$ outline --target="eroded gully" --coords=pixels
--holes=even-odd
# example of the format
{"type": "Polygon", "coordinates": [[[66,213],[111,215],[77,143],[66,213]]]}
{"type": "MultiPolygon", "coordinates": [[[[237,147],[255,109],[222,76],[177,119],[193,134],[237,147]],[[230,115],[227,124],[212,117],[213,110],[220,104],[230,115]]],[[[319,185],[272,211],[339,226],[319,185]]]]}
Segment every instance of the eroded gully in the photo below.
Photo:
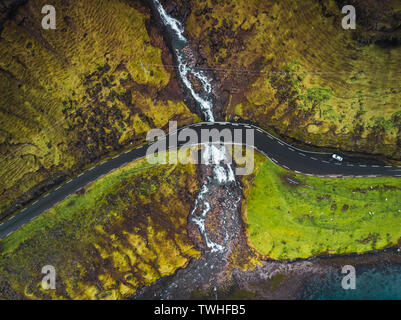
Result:
{"type": "MultiPolygon", "coordinates": [[[[224,281],[226,270],[233,252],[238,248],[247,246],[241,216],[242,187],[236,179],[232,165],[223,163],[226,156],[226,148],[222,145],[204,145],[201,154],[205,164],[199,165],[200,189],[188,219],[188,231],[191,238],[202,251],[202,258],[193,260],[185,269],[180,269],[172,276],[164,278],[154,284],[139,291],[134,298],[173,299],[189,297],[192,291],[197,290],[216,292],[216,288],[224,281]]],[[[186,92],[190,94],[205,121],[215,122],[212,76],[197,67],[196,55],[192,50],[189,42],[184,35],[184,29],[181,22],[169,15],[158,0],[151,1],[155,15],[160,19],[170,39],[178,69],[178,74],[186,92]]]]}

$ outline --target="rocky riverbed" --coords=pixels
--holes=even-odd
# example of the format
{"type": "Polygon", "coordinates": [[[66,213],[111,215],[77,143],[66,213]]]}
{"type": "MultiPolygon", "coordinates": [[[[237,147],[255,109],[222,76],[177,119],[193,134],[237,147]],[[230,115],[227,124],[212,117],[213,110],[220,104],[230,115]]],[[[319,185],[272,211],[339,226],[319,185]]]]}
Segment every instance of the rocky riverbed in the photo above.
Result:
{"type": "MultiPolygon", "coordinates": [[[[200,165],[198,170],[201,189],[188,222],[188,232],[192,240],[202,252],[201,259],[193,259],[185,269],[181,269],[171,276],[162,279],[150,286],[140,289],[133,298],[138,299],[225,299],[229,298],[242,299],[297,299],[319,298],[319,285],[327,279],[331,279],[331,285],[337,288],[341,285],[341,270],[344,265],[353,265],[359,270],[373,269],[382,266],[390,268],[401,264],[401,257],[396,248],[364,255],[332,256],[293,261],[263,261],[259,255],[248,246],[244,223],[241,216],[242,190],[240,183],[235,180],[220,183],[214,179],[213,166],[200,165]],[[196,223],[202,220],[202,225],[196,223]]],[[[182,52],[192,69],[206,70],[211,84],[211,101],[222,103],[221,97],[223,92],[211,70],[207,65],[205,57],[196,52],[196,40],[190,39],[182,52]]],[[[188,17],[189,12],[188,1],[175,6],[171,2],[161,1],[167,13],[176,19],[188,17]]],[[[192,76],[190,81],[197,93],[202,85],[192,76]]],[[[212,111],[217,119],[221,117],[221,106],[212,111]]],[[[165,40],[170,41],[175,39],[164,28],[165,40]]],[[[184,85],[181,85],[184,95],[190,96],[184,85]]],[[[196,108],[195,98],[192,105],[196,108]]],[[[174,49],[171,43],[166,45],[174,49]]]]}

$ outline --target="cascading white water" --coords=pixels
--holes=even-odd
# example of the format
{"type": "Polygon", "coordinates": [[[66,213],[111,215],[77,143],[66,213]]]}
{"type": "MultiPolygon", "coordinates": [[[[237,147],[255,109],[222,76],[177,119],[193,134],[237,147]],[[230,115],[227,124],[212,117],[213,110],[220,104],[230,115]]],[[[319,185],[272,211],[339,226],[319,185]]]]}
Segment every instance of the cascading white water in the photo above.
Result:
{"type": "MultiPolygon", "coordinates": [[[[212,102],[206,97],[210,96],[211,90],[212,87],[208,78],[201,70],[196,71],[189,67],[185,58],[185,54],[180,49],[176,49],[176,53],[179,73],[184,84],[190,92],[192,96],[199,105],[206,121],[214,122],[213,109],[212,102]],[[192,84],[188,78],[188,74],[192,74],[195,78],[199,80],[202,85],[204,98],[196,92],[192,84]]],[[[184,36],[184,29],[181,22],[168,15],[158,0],[154,0],[155,5],[163,23],[166,27],[170,28],[177,40],[183,42],[177,47],[181,47],[187,43],[187,39],[184,36]]]]}
{"type": "MultiPolygon", "coordinates": [[[[211,122],[215,121],[213,113],[213,103],[211,98],[212,86],[208,77],[202,70],[195,70],[189,66],[186,53],[181,49],[187,44],[187,40],[184,35],[184,29],[181,22],[168,15],[158,0],[153,0],[159,14],[163,23],[172,33],[176,45],[175,52],[177,59],[179,74],[184,84],[200,107],[206,121],[211,122]],[[190,73],[195,78],[201,83],[202,92],[197,93],[188,77],[190,73]]],[[[213,167],[213,180],[220,185],[224,185],[235,182],[235,176],[232,168],[230,164],[225,164],[224,161],[226,157],[226,148],[222,145],[205,144],[203,148],[202,156],[205,164],[213,167]]],[[[197,226],[211,252],[224,252],[225,249],[224,244],[219,244],[212,241],[208,235],[205,224],[208,212],[212,209],[210,203],[206,200],[205,196],[209,191],[209,182],[203,185],[195,201],[194,208],[191,213],[190,218],[197,226]],[[195,212],[202,207],[201,214],[195,215],[195,212]]],[[[229,237],[227,231],[224,239],[225,243],[229,237]]]]}
{"type": "Polygon", "coordinates": [[[223,164],[227,157],[226,153],[226,149],[224,145],[205,144],[203,147],[203,162],[207,165],[213,165],[213,171],[214,177],[219,184],[226,184],[230,182],[235,182],[235,176],[231,166],[228,164],[223,164]]]}
{"type": "Polygon", "coordinates": [[[198,194],[194,207],[193,211],[191,212],[192,220],[198,227],[201,233],[205,240],[207,247],[213,252],[223,252],[224,250],[223,246],[214,242],[210,240],[205,227],[205,222],[207,215],[211,208],[210,203],[204,200],[204,195],[209,192],[209,190],[206,185],[203,185],[200,192],[198,194]],[[194,217],[194,212],[198,209],[199,203],[201,201],[204,208],[201,213],[200,217],[194,217]]]}
{"type": "Polygon", "coordinates": [[[154,0],[154,2],[162,20],[164,24],[170,27],[175,33],[178,38],[182,41],[186,43],[187,39],[183,36],[184,32],[181,22],[168,15],[165,11],[163,7],[158,0],[154,0]]]}
{"type": "Polygon", "coordinates": [[[203,88],[206,93],[210,94],[211,90],[210,82],[209,84],[207,77],[200,72],[197,72],[191,69],[183,62],[183,58],[177,53],[177,58],[180,76],[184,83],[191,93],[192,97],[197,101],[200,106],[201,110],[203,113],[206,121],[210,122],[214,122],[214,117],[212,111],[212,105],[211,101],[204,99],[198,94],[195,91],[192,84],[188,78],[188,73],[193,74],[197,79],[201,81],[203,88]]]}

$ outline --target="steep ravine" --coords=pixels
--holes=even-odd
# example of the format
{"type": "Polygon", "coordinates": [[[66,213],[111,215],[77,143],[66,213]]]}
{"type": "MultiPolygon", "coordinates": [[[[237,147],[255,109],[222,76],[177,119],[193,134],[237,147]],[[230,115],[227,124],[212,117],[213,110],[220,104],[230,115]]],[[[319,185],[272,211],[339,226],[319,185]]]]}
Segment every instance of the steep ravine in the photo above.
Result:
{"type": "MultiPolygon", "coordinates": [[[[193,261],[188,267],[179,271],[173,276],[138,292],[135,298],[143,298],[147,297],[167,299],[188,297],[194,289],[213,290],[226,278],[221,276],[230,264],[230,259],[234,253],[247,247],[243,223],[241,219],[241,211],[242,189],[240,183],[236,178],[232,166],[223,163],[226,153],[225,147],[218,145],[204,145],[201,153],[205,164],[199,165],[200,191],[196,199],[191,213],[188,219],[188,230],[192,239],[203,252],[202,258],[193,261]]],[[[205,72],[197,68],[196,55],[192,52],[191,47],[184,35],[184,30],[182,24],[168,14],[158,0],[154,0],[152,4],[155,16],[163,22],[164,30],[171,42],[170,46],[174,52],[178,68],[177,74],[182,82],[184,89],[193,98],[205,121],[215,122],[213,87],[212,77],[205,72]]]]}

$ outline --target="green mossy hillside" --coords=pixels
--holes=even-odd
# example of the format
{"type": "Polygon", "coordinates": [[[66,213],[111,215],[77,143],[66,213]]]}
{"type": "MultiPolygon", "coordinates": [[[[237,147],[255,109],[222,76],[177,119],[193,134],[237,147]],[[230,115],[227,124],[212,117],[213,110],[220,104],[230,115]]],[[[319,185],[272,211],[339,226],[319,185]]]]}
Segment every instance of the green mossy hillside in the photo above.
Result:
{"type": "Polygon", "coordinates": [[[206,58],[208,66],[214,68],[222,93],[219,97],[225,106],[225,116],[227,120],[238,117],[249,120],[265,128],[274,129],[279,133],[314,145],[340,148],[344,150],[383,154],[401,160],[401,103],[401,59],[399,18],[401,13],[401,3],[397,0],[382,2],[353,0],[357,9],[358,24],[356,30],[344,30],[341,25],[342,17],[340,1],[331,0],[327,1],[310,0],[304,1],[284,0],[276,1],[244,0],[232,1],[194,0],[190,2],[191,12],[186,22],[188,32],[199,44],[198,49],[206,58]],[[376,10],[371,10],[372,2],[375,2],[376,10]]]}
{"type": "Polygon", "coordinates": [[[198,189],[195,165],[149,165],[145,159],[132,163],[106,176],[92,184],[83,191],[73,195],[1,241],[0,264],[0,298],[7,299],[17,298],[40,299],[121,299],[131,297],[139,287],[149,285],[160,278],[171,274],[181,267],[185,267],[190,260],[200,255],[188,237],[186,228],[188,215],[198,189]],[[56,290],[43,290],[41,286],[41,268],[46,265],[51,265],[55,267],[57,277],[56,290]]]}
{"type": "Polygon", "coordinates": [[[246,199],[244,209],[244,215],[247,222],[247,230],[250,243],[262,254],[275,259],[283,259],[306,258],[322,254],[333,254],[362,253],[395,245],[401,237],[401,178],[351,178],[343,179],[311,177],[292,173],[276,165],[259,154],[256,155],[254,176],[244,177],[246,199]]]}
{"type": "Polygon", "coordinates": [[[143,142],[150,128],[166,126],[169,120],[177,120],[181,126],[196,121],[197,117],[191,113],[182,101],[173,73],[164,68],[162,59],[168,59],[169,55],[161,36],[154,27],[145,27],[150,18],[150,11],[138,1],[128,2],[119,0],[57,1],[52,2],[56,9],[57,30],[43,30],[41,26],[41,9],[47,2],[43,0],[33,0],[20,7],[4,22],[0,40],[0,212],[23,194],[22,204],[39,195],[30,190],[40,183],[51,186],[54,182],[54,177],[61,174],[73,174],[82,170],[85,166],[130,143],[137,145],[143,142]]]}

